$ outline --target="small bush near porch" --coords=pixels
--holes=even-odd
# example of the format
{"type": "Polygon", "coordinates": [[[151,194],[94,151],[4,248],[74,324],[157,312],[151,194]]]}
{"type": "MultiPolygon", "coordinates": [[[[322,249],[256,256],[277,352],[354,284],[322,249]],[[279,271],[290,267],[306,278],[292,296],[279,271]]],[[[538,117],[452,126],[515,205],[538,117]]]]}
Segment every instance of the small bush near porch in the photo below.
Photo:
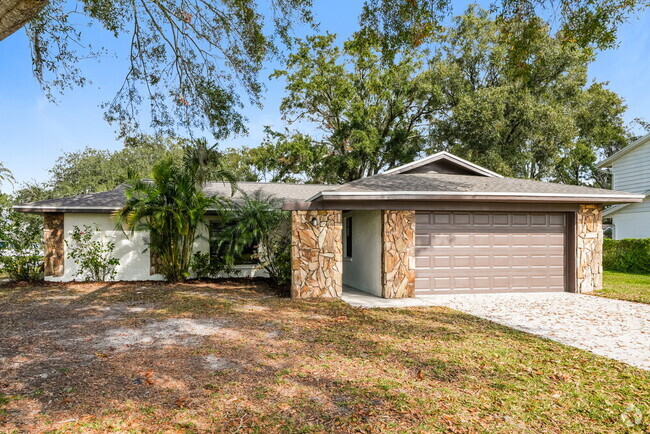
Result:
{"type": "Polygon", "coordinates": [[[211,283],[101,283],[5,287],[0,290],[0,431],[214,431],[218,432],[405,431],[538,431],[642,431],[650,429],[650,374],[633,367],[443,308],[365,310],[353,308],[340,301],[298,301],[279,297],[265,281],[234,280],[211,283]]]}

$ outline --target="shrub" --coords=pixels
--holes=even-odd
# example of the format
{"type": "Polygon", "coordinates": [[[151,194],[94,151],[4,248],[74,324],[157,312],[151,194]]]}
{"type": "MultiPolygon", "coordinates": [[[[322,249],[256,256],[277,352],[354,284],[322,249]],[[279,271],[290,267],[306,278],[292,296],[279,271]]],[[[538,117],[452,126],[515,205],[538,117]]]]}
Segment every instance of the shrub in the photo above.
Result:
{"type": "Polygon", "coordinates": [[[650,239],[629,239],[617,240],[605,239],[603,245],[603,266],[604,270],[625,272],[650,274],[650,239]]]}
{"type": "Polygon", "coordinates": [[[269,237],[268,243],[265,249],[260,249],[259,255],[260,261],[268,273],[270,278],[278,285],[285,286],[289,284],[291,280],[291,235],[285,230],[281,230],[269,237]]]}
{"type": "Polygon", "coordinates": [[[13,212],[10,207],[11,203],[3,196],[0,200],[0,273],[5,274],[13,281],[33,281],[43,279],[43,274],[42,237],[43,231],[42,218],[13,212]]]}
{"type": "Polygon", "coordinates": [[[200,235],[199,228],[207,211],[215,207],[219,208],[223,198],[209,196],[201,189],[208,180],[228,180],[234,186],[234,177],[223,167],[221,155],[215,145],[210,148],[204,139],[195,141],[192,146],[185,146],[183,159],[180,165],[171,155],[158,162],[153,168],[150,180],[143,180],[131,175],[126,192],[126,205],[115,214],[117,227],[121,229],[125,224],[132,234],[137,230],[147,230],[149,234],[149,247],[157,259],[156,270],[171,282],[184,281],[189,275],[193,257],[192,252],[193,245],[200,235]]]}
{"type": "Polygon", "coordinates": [[[236,275],[241,272],[233,266],[229,266],[222,258],[212,257],[209,253],[199,252],[195,252],[192,259],[191,268],[197,279],[208,278],[216,278],[221,273],[232,275],[236,275]]]}
{"type": "Polygon", "coordinates": [[[5,274],[13,281],[33,281],[42,280],[43,276],[43,258],[41,254],[18,255],[14,254],[12,255],[0,257],[0,272],[5,274]]]}
{"type": "Polygon", "coordinates": [[[74,261],[78,268],[76,275],[87,281],[101,281],[112,280],[115,278],[116,268],[119,264],[119,259],[112,256],[115,246],[115,242],[104,242],[101,240],[93,240],[95,233],[99,232],[99,228],[85,225],[82,229],[74,225],[71,235],[71,244],[66,239],[66,244],[68,248],[68,256],[74,261]]]}
{"type": "Polygon", "coordinates": [[[280,202],[271,196],[265,197],[258,191],[251,195],[243,194],[242,203],[233,203],[231,208],[223,211],[221,216],[223,227],[216,237],[216,250],[220,252],[220,256],[227,265],[233,266],[241,256],[247,246],[253,246],[255,251],[251,259],[256,260],[261,268],[265,269],[273,281],[279,285],[285,285],[289,283],[291,274],[290,229],[289,214],[280,209],[280,202]]]}

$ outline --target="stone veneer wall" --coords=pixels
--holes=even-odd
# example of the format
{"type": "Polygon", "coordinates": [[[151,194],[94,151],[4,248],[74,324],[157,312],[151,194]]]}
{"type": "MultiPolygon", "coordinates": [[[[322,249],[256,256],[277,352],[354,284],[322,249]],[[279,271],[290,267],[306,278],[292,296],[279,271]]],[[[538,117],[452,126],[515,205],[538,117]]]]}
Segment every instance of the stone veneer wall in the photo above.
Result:
{"type": "Polygon", "coordinates": [[[44,276],[58,277],[63,276],[64,272],[64,213],[44,213],[44,276]]]}
{"type": "Polygon", "coordinates": [[[576,292],[583,293],[592,292],[602,289],[602,254],[603,238],[602,215],[602,206],[595,204],[589,204],[585,205],[580,205],[576,217],[576,224],[577,248],[576,257],[577,281],[576,292]]]}
{"type": "Polygon", "coordinates": [[[382,210],[382,265],[381,269],[382,277],[382,298],[397,298],[414,297],[415,279],[415,210],[382,210]]]}
{"type": "Polygon", "coordinates": [[[338,210],[330,210],[326,211],[292,211],[292,244],[291,248],[292,260],[292,273],[291,294],[292,298],[340,298],[342,294],[342,212],[338,210]],[[316,219],[314,225],[311,219],[316,219]]]}

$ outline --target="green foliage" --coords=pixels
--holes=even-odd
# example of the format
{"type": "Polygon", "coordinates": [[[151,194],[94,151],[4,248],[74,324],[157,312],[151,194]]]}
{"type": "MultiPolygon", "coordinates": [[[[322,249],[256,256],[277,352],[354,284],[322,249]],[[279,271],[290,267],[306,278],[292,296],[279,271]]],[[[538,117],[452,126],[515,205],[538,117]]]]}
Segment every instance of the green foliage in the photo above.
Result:
{"type": "Polygon", "coordinates": [[[287,231],[274,233],[269,239],[264,250],[262,251],[261,260],[271,279],[277,284],[283,286],[289,285],[291,281],[291,235],[289,230],[285,230],[287,231]]]}
{"type": "Polygon", "coordinates": [[[0,162],[0,185],[4,182],[14,183],[14,178],[12,172],[4,166],[2,162],[0,162]]]}
{"type": "MultiPolygon", "coordinates": [[[[529,40],[525,38],[540,25],[556,28],[563,41],[583,47],[595,47],[599,49],[613,48],[617,41],[617,33],[620,26],[649,5],[647,0],[505,0],[490,2],[490,8],[499,18],[499,23],[505,32],[504,41],[512,47],[508,56],[512,59],[526,57],[529,40]],[[506,32],[510,27],[525,24],[530,28],[523,36],[506,32]]],[[[362,24],[367,30],[383,35],[385,50],[388,55],[397,51],[404,46],[415,46],[430,42],[434,39],[441,24],[451,11],[454,3],[450,0],[365,0],[361,20],[362,24]]]]}
{"type": "Polygon", "coordinates": [[[596,162],[622,148],[631,138],[622,121],[625,108],[620,97],[606,88],[605,83],[588,83],[587,69],[594,56],[593,49],[568,41],[561,35],[554,36],[538,17],[526,22],[512,21],[505,28],[502,18],[473,5],[448,28],[438,28],[432,43],[423,48],[404,47],[387,58],[381,55],[386,40],[365,28],[339,47],[333,35],[315,36],[298,42],[296,51],[289,56],[285,69],[273,75],[285,78],[287,93],[280,108],[289,124],[298,121],[314,125],[317,133],[305,134],[295,130],[280,132],[268,130],[264,144],[242,155],[263,178],[271,181],[346,182],[409,162],[423,154],[446,150],[507,176],[557,181],[572,184],[609,186],[609,176],[596,167],[596,162]],[[526,42],[525,55],[513,55],[513,38],[526,42]]]}
{"type": "Polygon", "coordinates": [[[80,64],[83,59],[104,57],[111,53],[91,38],[89,27],[98,26],[131,46],[117,54],[127,53],[123,84],[113,99],[104,105],[106,119],[119,127],[120,135],[125,136],[139,130],[138,120],[144,117],[139,111],[142,106],[150,108],[151,127],[159,132],[171,133],[178,126],[210,129],[217,138],[245,131],[244,119],[239,112],[241,103],[236,90],[243,89],[253,103],[259,103],[262,89],[258,76],[265,60],[278,52],[280,41],[288,43],[288,33],[294,22],[311,23],[311,0],[274,0],[269,3],[259,4],[251,0],[183,1],[175,0],[145,1],[49,0],[42,13],[28,24],[27,31],[31,41],[33,67],[36,77],[51,99],[55,90],[62,91],[89,83],[80,64]]]}
{"type": "Polygon", "coordinates": [[[147,230],[150,236],[149,247],[153,256],[157,258],[158,270],[169,281],[175,282],[185,280],[189,275],[193,243],[198,237],[198,227],[204,223],[204,217],[208,209],[221,206],[222,199],[215,197],[209,197],[201,190],[207,180],[226,180],[234,183],[232,175],[223,168],[220,155],[214,147],[208,147],[205,140],[198,140],[184,147],[182,160],[180,164],[169,156],[154,165],[150,180],[143,180],[136,176],[132,177],[126,190],[126,205],[114,215],[119,229],[125,225],[133,233],[138,230],[147,230]]]}
{"type": "Polygon", "coordinates": [[[603,267],[605,270],[632,273],[650,274],[650,239],[629,239],[617,240],[605,239],[603,245],[603,267]]]}
{"type": "Polygon", "coordinates": [[[405,50],[389,61],[381,61],[380,41],[358,33],[340,47],[335,42],[335,35],[328,34],[323,36],[314,36],[298,42],[296,51],[287,58],[286,70],[276,71],[272,76],[285,78],[287,94],[280,107],[285,120],[301,120],[314,124],[323,134],[317,137],[310,137],[295,131],[271,134],[262,155],[278,173],[274,180],[283,179],[290,174],[306,176],[313,181],[333,183],[352,180],[377,173],[383,168],[414,159],[422,149],[426,136],[423,126],[428,123],[440,106],[440,93],[424,68],[425,54],[416,50],[405,50]]]}
{"type": "Polygon", "coordinates": [[[265,269],[273,281],[280,285],[286,285],[290,280],[290,226],[288,213],[281,210],[279,201],[271,197],[264,197],[259,191],[253,195],[244,194],[241,203],[233,202],[230,207],[224,208],[220,216],[223,222],[222,229],[217,233],[214,241],[216,249],[220,253],[216,260],[224,263],[226,267],[233,268],[243,254],[245,248],[253,245],[255,252],[252,259],[257,260],[259,266],[265,269]]]}
{"type": "Polygon", "coordinates": [[[620,98],[601,83],[587,84],[587,67],[594,57],[592,50],[551,36],[549,29],[540,24],[532,30],[527,24],[511,25],[506,36],[498,20],[491,17],[489,13],[471,6],[466,14],[456,18],[454,26],[444,32],[440,39],[440,48],[431,64],[433,80],[441,85],[443,116],[439,116],[432,122],[430,151],[446,150],[507,176],[522,177],[541,180],[556,180],[573,184],[607,183],[607,179],[596,172],[595,161],[620,149],[629,140],[621,118],[625,108],[620,98]],[[509,40],[513,34],[527,40],[527,55],[514,61],[509,56],[512,49],[509,40]]]}
{"type": "Polygon", "coordinates": [[[191,268],[197,279],[208,278],[217,278],[220,274],[231,275],[236,275],[241,272],[233,264],[229,264],[224,261],[223,256],[219,255],[213,256],[209,253],[205,252],[195,252],[192,258],[191,264],[191,268]]]}
{"type": "Polygon", "coordinates": [[[11,210],[12,200],[8,196],[0,195],[0,274],[7,274],[11,280],[20,281],[35,281],[43,278],[42,236],[43,232],[43,225],[41,217],[16,213],[11,210]]]}
{"type": "Polygon", "coordinates": [[[214,262],[211,259],[211,254],[204,252],[195,252],[192,259],[191,266],[192,271],[193,271],[198,279],[213,277],[219,273],[214,272],[213,266],[214,262]]]}
{"type": "Polygon", "coordinates": [[[87,281],[103,282],[109,280],[114,280],[116,273],[116,268],[120,262],[118,258],[112,256],[115,246],[113,241],[105,242],[101,239],[97,239],[97,235],[101,233],[97,226],[93,227],[85,224],[82,229],[75,225],[70,235],[71,241],[66,240],[67,251],[67,255],[73,260],[77,267],[77,271],[76,276],[80,277],[87,281]]]}
{"type": "Polygon", "coordinates": [[[227,167],[237,181],[250,182],[256,182],[260,180],[260,176],[253,166],[253,161],[251,157],[251,152],[255,152],[257,148],[242,147],[238,149],[234,148],[228,148],[222,152],[223,163],[224,167],[227,167]]]}
{"type": "Polygon", "coordinates": [[[149,175],[154,164],[168,155],[178,161],[182,160],[182,147],[187,144],[187,140],[141,135],[126,139],[123,148],[116,151],[99,150],[88,147],[80,151],[69,152],[58,158],[50,172],[51,178],[46,186],[52,197],[62,197],[93,192],[97,192],[110,190],[127,181],[130,173],[143,178],[149,175]]]}

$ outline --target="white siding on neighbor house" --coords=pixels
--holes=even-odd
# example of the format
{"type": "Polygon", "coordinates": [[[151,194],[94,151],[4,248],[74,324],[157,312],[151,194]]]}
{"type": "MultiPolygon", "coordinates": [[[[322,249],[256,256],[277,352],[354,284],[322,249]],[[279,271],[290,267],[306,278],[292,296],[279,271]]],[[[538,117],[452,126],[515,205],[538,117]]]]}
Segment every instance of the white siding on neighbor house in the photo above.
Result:
{"type": "MultiPolygon", "coordinates": [[[[164,280],[161,274],[150,275],[150,255],[147,244],[148,232],[136,232],[133,236],[129,233],[125,234],[120,230],[116,230],[115,225],[109,214],[93,213],[65,213],[64,218],[64,240],[70,244],[74,225],[81,228],[85,225],[100,228],[96,239],[100,237],[105,242],[113,241],[116,245],[113,255],[119,259],[120,263],[116,270],[115,280],[122,281],[157,280],[164,280]]],[[[45,281],[66,281],[83,280],[83,276],[77,276],[78,268],[73,259],[68,257],[68,248],[64,242],[64,249],[65,255],[63,276],[57,277],[46,276],[45,281]]],[[[201,225],[200,234],[194,245],[194,251],[209,252],[209,242],[208,237],[209,233],[207,225],[201,225]]],[[[242,277],[267,276],[266,270],[260,270],[252,265],[236,266],[242,271],[234,277],[242,277]]]]}
{"type": "Polygon", "coordinates": [[[614,161],[611,168],[612,176],[612,188],[615,190],[636,193],[644,193],[650,189],[650,139],[646,142],[614,161]]]}
{"type": "MultiPolygon", "coordinates": [[[[650,139],[636,148],[614,161],[611,168],[612,178],[612,186],[614,190],[636,193],[645,193],[650,191],[650,139]]],[[[650,200],[646,198],[643,202],[630,204],[611,215],[614,226],[613,239],[633,238],[650,238],[650,200]]]]}
{"type": "Polygon", "coordinates": [[[381,283],[381,211],[374,210],[370,211],[355,211],[343,213],[343,242],[344,246],[343,273],[343,284],[380,296],[382,292],[381,283]],[[352,257],[348,258],[345,251],[347,218],[352,217],[352,257]]]}
{"type": "Polygon", "coordinates": [[[650,238],[650,202],[647,198],[643,203],[631,204],[627,206],[611,216],[614,227],[613,239],[638,238],[650,238]]]}

